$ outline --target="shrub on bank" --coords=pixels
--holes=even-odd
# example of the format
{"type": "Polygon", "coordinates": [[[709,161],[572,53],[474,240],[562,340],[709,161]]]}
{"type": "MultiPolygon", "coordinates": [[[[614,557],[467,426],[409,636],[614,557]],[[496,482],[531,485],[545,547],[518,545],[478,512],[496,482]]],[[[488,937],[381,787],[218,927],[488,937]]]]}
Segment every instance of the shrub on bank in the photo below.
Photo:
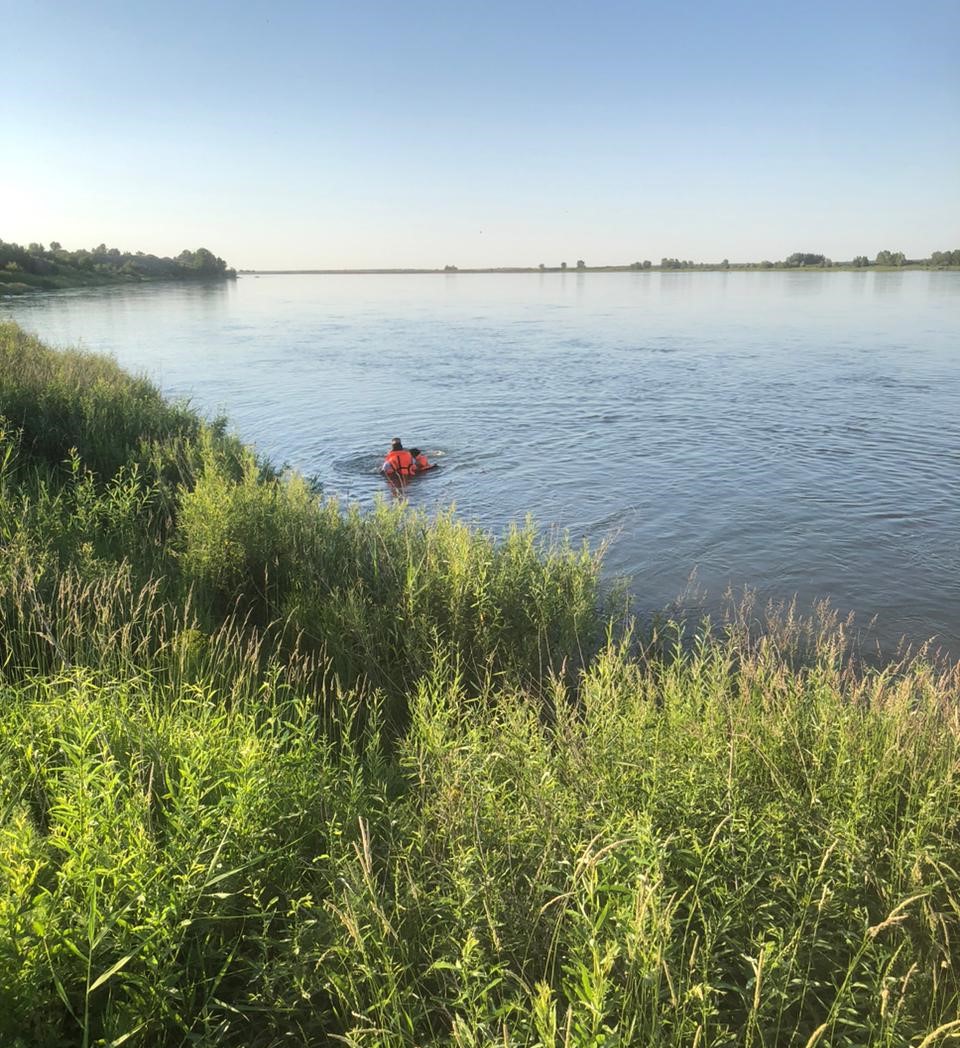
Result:
{"type": "Polygon", "coordinates": [[[532,524],[512,530],[501,543],[443,513],[433,521],[404,507],[382,503],[370,514],[317,497],[298,475],[264,481],[250,456],[237,480],[208,441],[203,454],[203,468],[192,490],[183,492],[179,512],[180,560],[187,581],[224,613],[237,607],[255,623],[283,621],[302,643],[322,652],[345,683],[361,678],[396,694],[429,669],[436,645],[455,652],[464,673],[474,681],[509,673],[531,682],[594,649],[599,641],[599,559],[585,548],[577,552],[562,544],[543,547],[532,524]]]}

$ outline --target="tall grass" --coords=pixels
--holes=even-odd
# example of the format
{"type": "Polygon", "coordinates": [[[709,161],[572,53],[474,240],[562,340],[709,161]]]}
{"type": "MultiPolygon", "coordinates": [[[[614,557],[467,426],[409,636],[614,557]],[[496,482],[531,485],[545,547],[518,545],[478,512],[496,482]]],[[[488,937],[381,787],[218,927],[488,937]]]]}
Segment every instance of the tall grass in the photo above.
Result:
{"type": "Polygon", "coordinates": [[[960,671],[915,660],[879,668],[856,668],[846,657],[841,625],[786,616],[756,631],[749,615],[681,641],[673,627],[642,642],[604,627],[595,554],[540,542],[529,524],[498,542],[445,514],[431,520],[392,505],[365,514],[317,496],[296,476],[281,477],[222,432],[145,391],[144,439],[133,423],[111,443],[99,420],[126,388],[123,373],[78,355],[65,362],[10,327],[0,338],[0,669],[0,1043],[15,1045],[449,1045],[928,1048],[960,1036],[960,671]],[[60,419],[59,437],[37,436],[42,413],[60,419]]]}
{"type": "Polygon", "coordinates": [[[63,462],[74,448],[85,466],[101,477],[110,477],[131,460],[140,447],[152,441],[196,436],[200,420],[185,407],[168,404],[150,382],[128,375],[111,359],[75,350],[55,351],[9,322],[0,324],[0,375],[2,379],[2,413],[9,422],[23,431],[25,442],[33,454],[53,464],[63,462]]]}
{"type": "Polygon", "coordinates": [[[374,712],[360,741],[350,727],[359,696],[263,678],[226,703],[218,680],[159,685],[148,676],[108,681],[80,669],[3,688],[0,721],[1,809],[0,1034],[32,1044],[112,1043],[129,1034],[135,1043],[276,1044],[290,1034],[307,1043],[408,1044],[906,1045],[916,1043],[957,1015],[960,918],[958,714],[946,699],[958,683],[919,665],[869,674],[847,689],[832,651],[798,675],[773,653],[732,653],[728,639],[704,637],[697,652],[646,666],[610,646],[583,676],[578,703],[556,682],[549,722],[522,691],[471,692],[442,659],[415,692],[409,729],[396,752],[383,750],[374,712]]]}

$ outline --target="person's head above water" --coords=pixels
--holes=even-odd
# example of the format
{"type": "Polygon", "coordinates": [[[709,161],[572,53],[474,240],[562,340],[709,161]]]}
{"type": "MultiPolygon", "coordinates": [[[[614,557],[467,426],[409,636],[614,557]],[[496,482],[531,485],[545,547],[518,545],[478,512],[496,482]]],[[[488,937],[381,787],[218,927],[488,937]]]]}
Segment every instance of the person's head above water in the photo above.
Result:
{"type": "Polygon", "coordinates": [[[403,446],[400,437],[393,437],[391,444],[391,451],[403,450],[403,446]]]}

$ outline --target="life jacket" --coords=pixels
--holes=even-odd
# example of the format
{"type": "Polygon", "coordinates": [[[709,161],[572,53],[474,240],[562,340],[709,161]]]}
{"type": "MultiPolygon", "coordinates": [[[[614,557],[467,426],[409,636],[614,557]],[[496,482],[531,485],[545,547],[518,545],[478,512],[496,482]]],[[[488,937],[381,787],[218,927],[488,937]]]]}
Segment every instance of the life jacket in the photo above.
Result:
{"type": "Polygon", "coordinates": [[[431,468],[428,460],[426,454],[421,452],[415,459],[415,463],[418,471],[424,471],[431,468]]]}
{"type": "Polygon", "coordinates": [[[395,451],[391,451],[386,455],[384,465],[391,467],[393,471],[403,477],[408,477],[416,474],[416,464],[410,452],[405,449],[395,451]]]}

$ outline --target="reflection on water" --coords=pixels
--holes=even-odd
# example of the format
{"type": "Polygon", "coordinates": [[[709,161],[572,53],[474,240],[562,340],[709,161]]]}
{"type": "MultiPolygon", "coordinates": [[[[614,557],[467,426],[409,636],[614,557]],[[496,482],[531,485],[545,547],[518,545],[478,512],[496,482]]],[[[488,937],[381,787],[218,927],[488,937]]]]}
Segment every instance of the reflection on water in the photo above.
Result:
{"type": "Polygon", "coordinates": [[[609,571],[631,574],[642,606],[657,610],[677,598],[694,568],[709,609],[728,585],[757,587],[762,598],[831,597],[840,609],[878,616],[876,635],[889,651],[903,634],[916,641],[934,635],[960,655],[960,422],[960,273],[828,273],[812,272],[246,277],[233,284],[84,290],[5,301],[0,309],[50,341],[105,350],[208,413],[226,410],[238,431],[273,457],[320,479],[327,491],[368,504],[388,490],[377,468],[392,435],[443,456],[444,468],[406,491],[411,502],[429,509],[455,502],[464,517],[498,531],[526,514],[592,541],[610,538],[609,571]]]}

